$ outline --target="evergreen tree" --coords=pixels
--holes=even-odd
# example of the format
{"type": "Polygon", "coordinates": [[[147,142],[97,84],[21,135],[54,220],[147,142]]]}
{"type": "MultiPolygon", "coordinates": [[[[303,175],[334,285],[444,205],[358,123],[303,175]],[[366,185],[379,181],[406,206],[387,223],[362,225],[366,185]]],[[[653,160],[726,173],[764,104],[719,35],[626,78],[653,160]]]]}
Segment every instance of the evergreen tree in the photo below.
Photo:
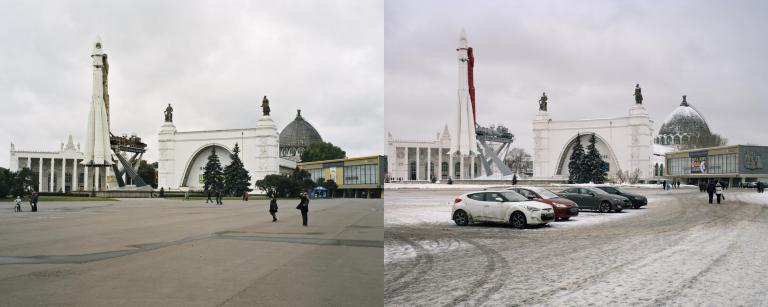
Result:
{"type": "Polygon", "coordinates": [[[584,158],[583,169],[582,171],[585,177],[583,182],[604,183],[607,175],[607,168],[608,164],[602,158],[596,146],[596,138],[595,134],[592,134],[589,140],[589,144],[587,147],[587,152],[584,158]]]}
{"type": "Polygon", "coordinates": [[[581,135],[577,135],[576,142],[568,164],[569,176],[569,182],[574,183],[583,183],[586,176],[584,176],[584,162],[585,155],[583,146],[580,140],[581,135]]]}
{"type": "Polygon", "coordinates": [[[251,177],[248,173],[239,157],[239,145],[236,143],[231,156],[231,163],[224,168],[223,172],[225,188],[228,194],[236,196],[243,195],[245,191],[251,191],[250,184],[251,177]]]}
{"type": "Polygon", "coordinates": [[[207,190],[211,189],[215,191],[219,190],[220,191],[223,187],[223,174],[222,169],[219,158],[216,154],[215,147],[212,150],[212,154],[208,156],[208,160],[206,165],[204,168],[204,190],[209,191],[207,190]]]}

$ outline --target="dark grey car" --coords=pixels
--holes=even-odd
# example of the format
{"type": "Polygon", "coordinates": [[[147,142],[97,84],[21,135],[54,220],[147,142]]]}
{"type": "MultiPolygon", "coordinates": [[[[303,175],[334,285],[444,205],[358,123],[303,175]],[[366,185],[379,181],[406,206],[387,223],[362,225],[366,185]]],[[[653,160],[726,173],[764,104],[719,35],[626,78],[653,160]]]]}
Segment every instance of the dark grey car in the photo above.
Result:
{"type": "Polygon", "coordinates": [[[585,209],[595,210],[601,212],[608,212],[612,211],[616,212],[620,212],[625,208],[629,208],[631,205],[629,199],[623,196],[610,194],[600,189],[589,187],[575,187],[564,190],[557,194],[562,197],[573,201],[577,203],[580,210],[585,209]]]}

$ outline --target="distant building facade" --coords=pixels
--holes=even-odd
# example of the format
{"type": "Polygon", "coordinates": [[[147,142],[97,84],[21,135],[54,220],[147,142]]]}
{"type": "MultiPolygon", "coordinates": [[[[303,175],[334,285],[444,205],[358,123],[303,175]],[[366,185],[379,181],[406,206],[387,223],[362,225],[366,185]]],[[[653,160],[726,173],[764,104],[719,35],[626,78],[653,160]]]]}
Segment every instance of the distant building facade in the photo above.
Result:
{"type": "Polygon", "coordinates": [[[10,148],[10,159],[9,170],[15,172],[27,167],[33,172],[33,189],[38,192],[63,192],[80,191],[85,189],[84,179],[88,174],[88,168],[79,164],[84,160],[85,156],[80,150],[79,144],[75,145],[70,135],[66,144],[62,142],[59,151],[25,150],[17,150],[12,142],[10,148]]]}
{"type": "Polygon", "coordinates": [[[669,152],[665,156],[666,161],[665,168],[666,178],[692,184],[697,184],[713,180],[729,182],[731,186],[736,186],[741,182],[768,181],[768,146],[740,145],[725,146],[669,152]]]}
{"type": "Polygon", "coordinates": [[[309,172],[313,182],[317,182],[320,177],[326,180],[332,180],[337,184],[338,188],[337,195],[344,197],[365,198],[381,198],[385,176],[387,173],[387,156],[368,156],[361,157],[298,163],[298,168],[309,172]]]}

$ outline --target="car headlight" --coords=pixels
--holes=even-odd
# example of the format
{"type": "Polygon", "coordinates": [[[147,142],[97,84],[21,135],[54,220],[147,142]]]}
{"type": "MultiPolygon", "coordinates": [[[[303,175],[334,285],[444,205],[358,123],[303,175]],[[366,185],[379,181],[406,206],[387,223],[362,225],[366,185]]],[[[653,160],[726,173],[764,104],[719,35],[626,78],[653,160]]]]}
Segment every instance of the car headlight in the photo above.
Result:
{"type": "Polygon", "coordinates": [[[556,202],[555,207],[560,208],[567,208],[567,206],[563,204],[559,204],[557,203],[556,202]]]}
{"type": "Polygon", "coordinates": [[[540,208],[535,207],[531,206],[526,206],[526,210],[527,209],[532,212],[540,211],[540,208]]]}

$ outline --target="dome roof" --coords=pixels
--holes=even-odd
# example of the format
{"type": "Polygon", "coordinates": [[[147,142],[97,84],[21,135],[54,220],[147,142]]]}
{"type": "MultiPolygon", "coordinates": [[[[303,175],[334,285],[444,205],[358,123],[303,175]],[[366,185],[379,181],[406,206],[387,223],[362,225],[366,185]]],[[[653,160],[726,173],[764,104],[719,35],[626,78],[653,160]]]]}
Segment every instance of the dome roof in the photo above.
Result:
{"type": "Polygon", "coordinates": [[[694,135],[708,135],[711,133],[707,123],[701,114],[695,109],[687,103],[685,96],[683,96],[683,102],[666,118],[659,131],[658,135],[681,135],[685,134],[694,135]]]}
{"type": "Polygon", "coordinates": [[[317,130],[301,116],[301,110],[297,110],[297,117],[281,131],[279,135],[279,143],[280,147],[306,147],[316,141],[323,141],[317,130]]]}

